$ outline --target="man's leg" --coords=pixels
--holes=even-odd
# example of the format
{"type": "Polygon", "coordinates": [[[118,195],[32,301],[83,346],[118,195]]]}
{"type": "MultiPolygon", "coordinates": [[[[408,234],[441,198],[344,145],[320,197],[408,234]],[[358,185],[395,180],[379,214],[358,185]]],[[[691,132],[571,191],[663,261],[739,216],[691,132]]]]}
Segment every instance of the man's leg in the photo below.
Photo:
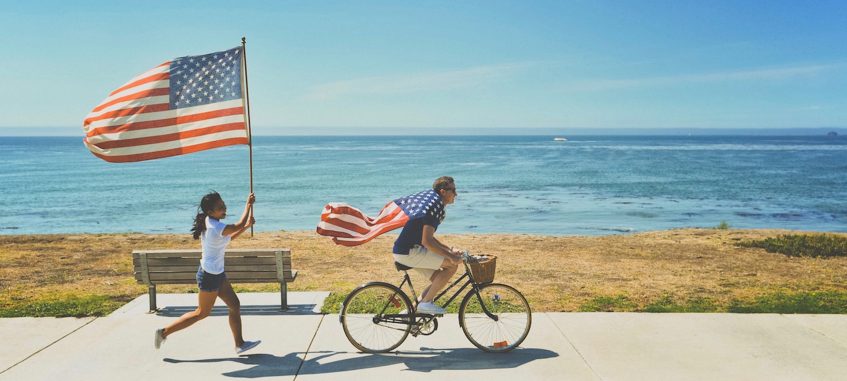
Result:
{"type": "Polygon", "coordinates": [[[458,264],[454,264],[451,260],[445,259],[442,263],[442,267],[440,271],[435,272],[430,279],[432,283],[422,292],[422,303],[428,302],[432,302],[435,297],[449,282],[449,281],[456,272],[458,268],[458,264]]]}
{"type": "MultiPolygon", "coordinates": [[[[425,288],[423,289],[419,298],[420,299],[416,301],[419,302],[421,302],[423,297],[423,295],[427,294],[428,291],[431,287],[432,283],[425,288]]],[[[440,270],[438,270],[434,272],[432,276],[430,276],[430,283],[436,277],[435,276],[440,270]]]]}

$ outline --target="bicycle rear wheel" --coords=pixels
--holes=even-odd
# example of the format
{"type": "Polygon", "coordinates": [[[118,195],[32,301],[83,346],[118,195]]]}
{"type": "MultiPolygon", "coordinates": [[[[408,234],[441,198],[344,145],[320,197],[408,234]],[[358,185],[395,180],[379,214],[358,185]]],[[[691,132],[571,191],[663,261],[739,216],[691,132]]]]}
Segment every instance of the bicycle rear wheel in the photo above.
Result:
{"type": "Polygon", "coordinates": [[[520,345],[525,339],[531,327],[532,319],[530,307],[524,296],[514,288],[503,284],[494,283],[481,286],[478,295],[473,289],[465,296],[460,306],[459,313],[460,324],[465,335],[471,343],[480,349],[487,352],[508,352],[520,345]]]}
{"type": "Polygon", "coordinates": [[[394,349],[404,341],[408,335],[412,326],[412,305],[409,299],[402,290],[391,284],[380,282],[373,282],[360,287],[351,292],[344,301],[340,314],[340,319],[345,335],[354,346],[361,351],[369,353],[377,353],[388,352],[394,349]]]}

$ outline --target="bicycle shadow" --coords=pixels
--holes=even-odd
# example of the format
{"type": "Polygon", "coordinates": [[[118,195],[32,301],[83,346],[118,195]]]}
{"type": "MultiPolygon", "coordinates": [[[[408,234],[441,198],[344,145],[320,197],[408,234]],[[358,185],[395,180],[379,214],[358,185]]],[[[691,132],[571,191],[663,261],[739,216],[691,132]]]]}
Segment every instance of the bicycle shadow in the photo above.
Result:
{"type": "Polygon", "coordinates": [[[293,352],[281,357],[269,354],[254,354],[232,358],[185,360],[166,358],[162,361],[170,363],[213,363],[229,361],[251,366],[245,369],[223,373],[224,376],[240,378],[253,378],[287,376],[312,374],[316,375],[354,371],[403,364],[406,371],[429,372],[436,370],[454,370],[503,369],[519,367],[536,360],[558,357],[558,353],[546,349],[530,348],[519,348],[505,354],[486,353],[474,348],[444,349],[423,348],[417,352],[394,352],[386,354],[366,354],[351,352],[308,352],[305,362],[299,355],[305,352],[293,352]]]}

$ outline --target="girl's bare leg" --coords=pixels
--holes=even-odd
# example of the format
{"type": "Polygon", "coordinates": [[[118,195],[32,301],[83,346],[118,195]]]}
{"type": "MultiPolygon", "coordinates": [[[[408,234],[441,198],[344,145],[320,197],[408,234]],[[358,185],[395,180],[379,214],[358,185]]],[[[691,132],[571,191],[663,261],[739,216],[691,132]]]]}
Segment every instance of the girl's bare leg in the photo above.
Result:
{"type": "Polygon", "coordinates": [[[198,295],[198,306],[196,310],[184,314],[179,318],[164,329],[162,336],[166,337],[173,333],[188,327],[208,316],[211,312],[214,303],[218,296],[219,291],[203,291],[201,290],[198,295]]]}
{"type": "Polygon", "coordinates": [[[240,302],[229,281],[225,280],[222,285],[218,295],[225,303],[229,309],[229,324],[232,332],[236,347],[240,347],[245,343],[242,334],[242,325],[240,311],[240,302]]]}

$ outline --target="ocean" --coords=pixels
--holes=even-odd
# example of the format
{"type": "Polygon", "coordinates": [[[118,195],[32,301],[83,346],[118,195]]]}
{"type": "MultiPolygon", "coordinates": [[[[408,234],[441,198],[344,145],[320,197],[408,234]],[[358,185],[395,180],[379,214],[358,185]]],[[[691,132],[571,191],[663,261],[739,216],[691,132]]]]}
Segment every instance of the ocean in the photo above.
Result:
{"type": "MultiPolygon", "coordinates": [[[[847,232],[847,138],[840,136],[571,136],[566,142],[554,142],[552,136],[254,136],[254,175],[256,231],[284,231],[314,230],[325,203],[343,201],[375,215],[387,201],[429,188],[437,176],[454,176],[460,196],[450,207],[438,233],[522,233],[552,235],[603,235],[687,227],[714,227],[725,221],[733,228],[775,228],[847,232]]],[[[0,137],[0,234],[144,232],[188,234],[200,197],[211,189],[221,193],[229,208],[229,223],[239,218],[249,187],[248,147],[236,146],[182,156],[139,163],[117,164],[104,162],[87,152],[79,137],[0,137]]]]}

